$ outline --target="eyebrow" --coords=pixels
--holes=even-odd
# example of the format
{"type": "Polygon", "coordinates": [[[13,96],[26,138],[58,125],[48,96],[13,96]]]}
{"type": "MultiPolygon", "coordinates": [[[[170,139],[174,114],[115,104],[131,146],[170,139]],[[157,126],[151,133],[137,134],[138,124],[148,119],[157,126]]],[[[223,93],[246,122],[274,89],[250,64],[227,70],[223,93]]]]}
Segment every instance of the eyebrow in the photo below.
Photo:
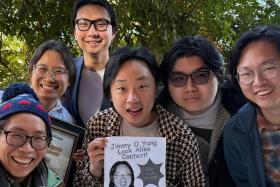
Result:
{"type": "MultiPolygon", "coordinates": [[[[138,81],[147,80],[148,80],[148,77],[144,75],[142,76],[141,76],[135,79],[138,81]]],[[[122,83],[127,81],[127,79],[116,79],[115,82],[122,83]]]]}
{"type": "MultiPolygon", "coordinates": [[[[262,67],[268,64],[272,64],[277,65],[277,63],[280,67],[279,61],[280,63],[280,61],[274,58],[270,58],[272,59],[268,59],[262,62],[262,64],[258,67],[262,67]]],[[[250,65],[246,65],[248,66],[243,66],[235,68],[238,70],[246,70],[250,69],[250,65]]]]}
{"type": "Polygon", "coordinates": [[[148,77],[144,75],[142,76],[137,78],[136,80],[141,80],[139,81],[144,80],[148,80],[148,77]]]}
{"type": "MultiPolygon", "coordinates": [[[[37,62],[39,63],[35,64],[35,66],[43,66],[49,69],[50,69],[48,65],[46,64],[48,63],[37,62]]],[[[51,69],[60,68],[64,68],[65,69],[66,68],[65,65],[61,64],[63,65],[60,65],[56,67],[55,67],[51,69]]]]}
{"type": "Polygon", "coordinates": [[[269,59],[264,61],[262,65],[270,64],[274,64],[279,62],[279,60],[272,58],[274,59],[269,59]]]}
{"type": "MultiPolygon", "coordinates": [[[[208,67],[202,66],[204,67],[201,67],[192,71],[191,73],[196,72],[210,70],[211,71],[208,67]]],[[[185,72],[181,71],[175,71],[177,70],[170,72],[172,73],[181,73],[185,74],[185,72]]]]}
{"type": "Polygon", "coordinates": [[[79,17],[81,18],[77,18],[74,20],[83,20],[94,21],[103,20],[107,20],[111,22],[110,18],[106,17],[99,18],[95,19],[91,19],[83,17],[79,17]]]}
{"type": "Polygon", "coordinates": [[[131,174],[131,172],[132,171],[128,170],[123,172],[117,171],[116,170],[115,174],[119,174],[122,173],[127,174],[131,174]]]}
{"type": "MultiPolygon", "coordinates": [[[[25,133],[27,132],[23,129],[19,127],[13,127],[10,129],[5,129],[8,131],[20,131],[21,133],[25,133]]],[[[31,133],[36,134],[45,134],[44,131],[38,130],[34,132],[31,133]]]]}

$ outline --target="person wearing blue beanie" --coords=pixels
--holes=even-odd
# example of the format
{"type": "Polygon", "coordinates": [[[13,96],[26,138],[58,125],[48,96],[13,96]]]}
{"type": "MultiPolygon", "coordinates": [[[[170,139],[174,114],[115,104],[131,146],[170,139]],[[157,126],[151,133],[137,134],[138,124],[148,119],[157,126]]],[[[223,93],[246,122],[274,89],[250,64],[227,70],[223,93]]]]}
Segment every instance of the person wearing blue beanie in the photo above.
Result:
{"type": "Polygon", "coordinates": [[[25,83],[15,83],[17,84],[12,84],[4,90],[2,97],[2,101],[0,105],[0,186],[3,187],[10,186],[15,187],[22,186],[26,187],[39,186],[47,186],[48,176],[48,168],[44,160],[46,154],[52,138],[51,127],[51,122],[47,111],[42,106],[33,90],[25,83]]]}

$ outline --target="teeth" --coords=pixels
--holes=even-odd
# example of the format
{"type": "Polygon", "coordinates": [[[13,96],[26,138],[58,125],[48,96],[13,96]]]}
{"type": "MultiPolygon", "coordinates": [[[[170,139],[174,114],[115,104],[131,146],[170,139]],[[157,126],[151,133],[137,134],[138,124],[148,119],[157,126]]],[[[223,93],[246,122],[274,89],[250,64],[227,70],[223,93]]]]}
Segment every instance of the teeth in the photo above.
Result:
{"type": "Polygon", "coordinates": [[[43,88],[49,89],[53,89],[55,87],[49,86],[44,86],[43,84],[43,88]]]}
{"type": "Polygon", "coordinates": [[[141,110],[139,109],[130,109],[130,111],[135,112],[141,110]]]}
{"type": "Polygon", "coordinates": [[[43,89],[49,89],[47,90],[54,89],[55,89],[55,86],[41,85],[43,89]]]}
{"type": "Polygon", "coordinates": [[[13,157],[14,160],[20,164],[29,164],[32,160],[32,158],[28,158],[18,157],[13,157]]]}
{"type": "Polygon", "coordinates": [[[128,109],[128,111],[133,112],[137,112],[141,110],[142,109],[138,108],[136,109],[128,109]]]}
{"type": "Polygon", "coordinates": [[[262,90],[264,91],[260,91],[256,92],[256,95],[260,96],[265,95],[271,92],[273,90],[262,90]]]}

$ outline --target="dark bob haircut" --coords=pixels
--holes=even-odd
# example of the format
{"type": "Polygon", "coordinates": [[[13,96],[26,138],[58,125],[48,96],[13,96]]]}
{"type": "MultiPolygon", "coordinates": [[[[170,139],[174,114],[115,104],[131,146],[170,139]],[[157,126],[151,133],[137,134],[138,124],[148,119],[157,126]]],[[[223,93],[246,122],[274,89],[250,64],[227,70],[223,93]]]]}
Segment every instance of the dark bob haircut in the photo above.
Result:
{"type": "Polygon", "coordinates": [[[224,74],[224,60],[222,55],[216,47],[206,38],[202,36],[199,35],[195,36],[188,36],[183,38],[176,41],[171,48],[165,55],[160,67],[160,74],[164,85],[167,86],[168,84],[169,75],[171,74],[177,59],[184,57],[188,57],[197,56],[201,58],[206,66],[216,75],[220,84],[223,82],[224,74]]]}
{"type": "Polygon", "coordinates": [[[71,53],[68,48],[64,46],[61,42],[53,40],[49,40],[41,44],[34,52],[28,67],[29,77],[31,77],[34,65],[36,65],[45,52],[49,50],[58,52],[61,56],[64,62],[65,67],[68,72],[69,78],[69,83],[72,84],[75,82],[75,77],[76,77],[74,61],[73,57],[71,53]]]}
{"type": "Polygon", "coordinates": [[[113,33],[115,33],[117,30],[117,21],[115,12],[112,6],[105,0],[77,0],[74,5],[72,15],[72,23],[74,27],[75,25],[75,21],[77,14],[78,10],[83,6],[88,5],[98,5],[104,7],[109,15],[113,33]]]}
{"type": "Polygon", "coordinates": [[[114,53],[113,53],[109,59],[105,69],[103,84],[104,94],[109,100],[111,98],[110,87],[118,72],[124,63],[130,60],[139,60],[145,63],[149,69],[154,78],[156,85],[158,85],[159,78],[158,67],[156,63],[156,61],[153,55],[148,49],[144,48],[138,48],[125,47],[117,49],[114,53]]]}
{"type": "Polygon", "coordinates": [[[109,187],[115,187],[114,180],[114,175],[116,171],[118,166],[122,164],[127,166],[131,173],[131,182],[129,186],[130,187],[134,187],[134,173],[132,168],[128,162],[126,161],[119,161],[115,163],[114,164],[111,168],[109,175],[110,176],[110,180],[109,187]]]}
{"type": "Polygon", "coordinates": [[[240,90],[240,88],[237,78],[236,80],[237,70],[237,66],[238,66],[243,49],[249,44],[256,41],[268,41],[275,45],[280,54],[280,26],[278,25],[266,25],[264,26],[259,26],[253,29],[242,34],[240,38],[237,41],[235,45],[232,50],[231,55],[228,66],[228,69],[231,76],[231,79],[235,87],[240,90]]]}

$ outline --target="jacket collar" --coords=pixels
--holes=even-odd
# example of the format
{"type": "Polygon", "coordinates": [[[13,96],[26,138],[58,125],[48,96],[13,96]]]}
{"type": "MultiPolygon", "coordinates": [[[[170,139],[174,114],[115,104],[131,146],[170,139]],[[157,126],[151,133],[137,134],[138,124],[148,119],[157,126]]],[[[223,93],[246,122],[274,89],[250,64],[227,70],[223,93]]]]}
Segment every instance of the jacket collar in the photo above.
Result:
{"type": "Polygon", "coordinates": [[[256,105],[250,102],[249,102],[241,108],[240,109],[238,113],[236,115],[238,122],[236,126],[237,128],[245,133],[249,132],[254,128],[256,127],[256,114],[257,116],[256,109],[256,105]]]}
{"type": "MultiPolygon", "coordinates": [[[[47,178],[48,174],[47,167],[45,161],[41,161],[37,167],[29,174],[28,184],[26,184],[27,187],[36,186],[47,186],[47,178]]],[[[0,166],[0,186],[11,187],[20,187],[20,186],[14,179],[4,168],[1,163],[0,166]]]]}
{"type": "Polygon", "coordinates": [[[208,160],[210,162],[212,160],[217,147],[221,136],[222,136],[224,127],[226,123],[229,119],[231,117],[229,113],[224,107],[221,103],[220,106],[219,111],[218,111],[215,125],[213,129],[210,141],[209,149],[208,160]]]}

